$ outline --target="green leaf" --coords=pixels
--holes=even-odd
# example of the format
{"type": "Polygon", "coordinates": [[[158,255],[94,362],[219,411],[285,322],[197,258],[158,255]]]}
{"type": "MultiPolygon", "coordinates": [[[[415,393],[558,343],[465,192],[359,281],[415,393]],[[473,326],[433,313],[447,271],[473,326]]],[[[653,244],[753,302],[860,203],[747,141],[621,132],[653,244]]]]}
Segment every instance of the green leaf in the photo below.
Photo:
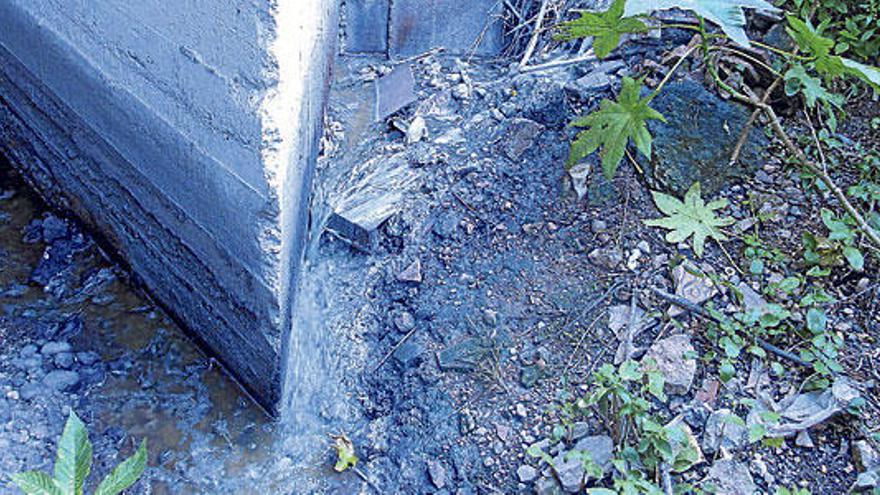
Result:
{"type": "Polygon", "coordinates": [[[817,101],[826,102],[839,108],[843,105],[844,99],[841,95],[830,93],[824,88],[820,79],[810,76],[802,64],[794,64],[785,74],[785,91],[788,96],[793,96],[798,93],[802,93],[809,108],[815,108],[817,101]]]}
{"type": "Polygon", "coordinates": [[[766,428],[763,424],[759,423],[755,423],[749,428],[748,435],[748,439],[749,443],[753,443],[763,439],[766,433],[766,428]]]}
{"type": "Polygon", "coordinates": [[[719,368],[719,376],[722,382],[726,383],[732,379],[736,375],[736,371],[733,365],[728,361],[723,361],[719,368]]]}
{"type": "Polygon", "coordinates": [[[355,453],[353,442],[344,435],[334,436],[334,444],[333,446],[336,452],[337,459],[334,468],[335,471],[339,472],[343,472],[357,465],[358,459],[355,453]]]}
{"type": "Polygon", "coordinates": [[[857,271],[863,271],[864,267],[864,257],[860,250],[852,246],[845,246],[843,249],[843,254],[852,268],[857,271]]]}
{"type": "Polygon", "coordinates": [[[51,477],[43,472],[30,471],[28,472],[14,474],[10,476],[13,483],[23,492],[27,495],[65,495],[51,477]]]}
{"type": "Polygon", "coordinates": [[[880,91],[880,70],[876,67],[865,65],[847,58],[841,58],[841,62],[846,69],[848,73],[866,82],[873,87],[876,91],[880,91]]]}
{"type": "Polygon", "coordinates": [[[622,81],[622,87],[617,102],[605,99],[600,103],[600,109],[573,122],[573,126],[587,128],[579,133],[571,147],[567,166],[571,167],[583,158],[601,147],[602,167],[606,178],[611,179],[624,156],[627,144],[631,138],[641,154],[650,158],[652,139],[646,125],[647,120],[652,119],[665,121],[664,117],[657,111],[649,107],[650,97],[640,98],[641,80],[637,81],[625,76],[622,81]]]}
{"type": "Polygon", "coordinates": [[[143,440],[135,454],[134,454],[121,463],[108,475],[101,481],[94,495],[116,495],[133,485],[142,474],[145,469],[147,461],[147,457],[146,440],[143,440]]]}
{"type": "Polygon", "coordinates": [[[73,495],[81,495],[84,481],[89,475],[92,458],[92,446],[88,438],[88,434],[85,426],[75,413],[71,411],[58,444],[56,461],[54,467],[54,479],[63,493],[73,495]]]}
{"type": "Polygon", "coordinates": [[[639,369],[639,365],[634,361],[629,360],[625,361],[619,366],[618,373],[621,379],[625,381],[637,381],[642,379],[643,375],[642,371],[639,369]]]}
{"type": "Polygon", "coordinates": [[[568,40],[589,37],[593,37],[593,50],[598,58],[604,58],[619,45],[621,35],[627,33],[640,33],[645,32],[649,29],[642,21],[636,18],[623,16],[625,0],[615,0],[606,12],[581,12],[580,18],[560,25],[562,31],[556,37],[557,39],[568,40]]]}
{"type": "Polygon", "coordinates": [[[726,201],[716,201],[706,204],[701,197],[700,186],[698,181],[690,187],[682,201],[660,192],[652,192],[655,203],[667,216],[663,218],[644,221],[646,225],[671,230],[666,236],[667,242],[674,243],[682,242],[692,237],[692,245],[695,253],[698,257],[702,256],[706,239],[711,238],[717,241],[724,241],[728,238],[719,228],[733,224],[733,218],[718,218],[713,211],[726,207],[726,201]]]}
{"type": "Polygon", "coordinates": [[[806,318],[807,328],[814,334],[819,334],[824,332],[827,324],[827,318],[826,314],[823,310],[816,308],[810,308],[807,313],[806,318]]]}
{"type": "Polygon", "coordinates": [[[814,59],[813,63],[817,72],[827,80],[833,79],[843,75],[846,71],[841,58],[830,53],[834,45],[833,40],[824,37],[810,24],[792,15],[787,15],[788,24],[787,31],[792,38],[802,50],[810,54],[814,59]]]}
{"type": "Polygon", "coordinates": [[[624,15],[629,16],[649,13],[653,11],[671,9],[675,8],[689,10],[721,27],[724,33],[737,43],[743,46],[751,46],[745,31],[746,20],[743,8],[749,8],[769,12],[779,12],[779,10],[770,3],[764,0],[628,0],[624,15]]]}

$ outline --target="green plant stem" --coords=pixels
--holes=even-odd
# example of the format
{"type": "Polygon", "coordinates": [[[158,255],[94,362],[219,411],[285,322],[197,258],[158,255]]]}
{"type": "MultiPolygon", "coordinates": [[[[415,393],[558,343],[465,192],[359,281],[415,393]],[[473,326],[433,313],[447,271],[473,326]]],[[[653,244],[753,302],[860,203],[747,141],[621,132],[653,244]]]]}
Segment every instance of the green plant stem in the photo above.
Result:
{"type": "Polygon", "coordinates": [[[725,46],[716,45],[709,48],[709,51],[713,51],[717,50],[732,53],[736,55],[760,66],[777,77],[784,77],[783,75],[764,62],[749,54],[743,51],[725,46]]]}
{"type": "Polygon", "coordinates": [[[679,59],[661,81],[657,87],[653,90],[648,99],[651,100],[658,95],[667,82],[671,79],[672,75],[678,70],[683,63],[700,45],[694,45],[687,50],[679,59]]]}
{"type": "Polygon", "coordinates": [[[802,61],[811,61],[816,57],[809,57],[801,55],[774,47],[771,45],[765,44],[754,40],[750,40],[751,44],[764,49],[778,54],[786,57],[802,61]]]}
{"type": "Polygon", "coordinates": [[[662,29],[684,29],[691,30],[699,32],[699,27],[696,25],[680,23],[675,23],[665,24],[661,23],[659,27],[662,29]]]}

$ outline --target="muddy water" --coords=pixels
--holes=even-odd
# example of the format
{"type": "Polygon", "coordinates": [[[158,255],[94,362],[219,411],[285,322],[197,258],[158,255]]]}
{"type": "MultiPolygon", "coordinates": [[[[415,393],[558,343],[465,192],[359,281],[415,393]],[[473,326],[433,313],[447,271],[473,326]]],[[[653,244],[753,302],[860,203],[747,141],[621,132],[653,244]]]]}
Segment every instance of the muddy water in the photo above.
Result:
{"type": "MultiPolygon", "coordinates": [[[[70,405],[88,422],[98,459],[113,457],[117,449],[131,451],[129,446],[146,437],[150,453],[148,481],[137,486],[140,492],[159,494],[212,493],[356,493],[357,479],[332,474],[328,434],[341,431],[350,412],[342,402],[312,399],[298,402],[288,421],[271,422],[262,411],[213,360],[201,353],[174,322],[126,279],[93,242],[76,254],[67,269],[70,286],[60,297],[27,279],[45,251],[44,242],[27,243],[22,238],[29,222],[46,214],[43,205],[7,170],[0,172],[0,216],[5,217],[0,223],[0,309],[13,328],[0,350],[12,356],[27,344],[41,345],[46,342],[27,327],[45,323],[62,322],[78,315],[83,329],[67,339],[75,352],[96,352],[106,371],[96,383],[87,383],[71,393],[52,394],[30,413],[18,414],[12,429],[28,431],[46,419],[40,415],[43,404],[56,423],[65,405],[70,405]],[[112,280],[84,293],[82,282],[99,272],[112,280]],[[102,432],[126,438],[121,447],[103,438],[102,432]]],[[[308,317],[318,320],[325,305],[314,303],[308,307],[308,317]]],[[[320,292],[320,282],[305,280],[311,293],[320,292]]],[[[314,397],[321,385],[315,377],[308,391],[314,397]]],[[[60,431],[59,424],[49,424],[49,431],[60,431]]],[[[330,370],[297,370],[313,374],[330,370]]],[[[10,488],[0,484],[0,494],[10,488]]],[[[30,410],[23,400],[22,411],[30,410]]],[[[15,466],[16,459],[5,459],[15,466]]]]}

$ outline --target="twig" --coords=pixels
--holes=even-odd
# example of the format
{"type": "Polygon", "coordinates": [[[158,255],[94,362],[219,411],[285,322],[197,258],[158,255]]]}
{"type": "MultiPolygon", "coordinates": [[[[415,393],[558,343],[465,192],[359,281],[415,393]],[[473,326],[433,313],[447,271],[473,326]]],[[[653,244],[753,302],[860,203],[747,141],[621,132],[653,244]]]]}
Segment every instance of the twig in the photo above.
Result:
{"type": "Polygon", "coordinates": [[[664,495],[674,495],[673,483],[671,478],[670,467],[667,462],[661,462],[659,466],[660,474],[664,495]]]}
{"type": "Polygon", "coordinates": [[[548,0],[542,0],[542,2],[536,20],[534,30],[518,67],[522,69],[526,67],[533,54],[538,42],[540,36],[544,18],[546,13],[549,2],[548,0]]]}
{"type": "Polygon", "coordinates": [[[365,473],[358,468],[353,465],[352,471],[362,479],[369,486],[377,493],[382,494],[380,493],[384,493],[367,477],[365,473]]]}
{"type": "MultiPolygon", "coordinates": [[[[761,109],[755,109],[742,129],[730,159],[729,164],[732,168],[735,165],[747,140],[751,130],[762,111],[761,109]]],[[[783,80],[784,79],[778,76],[767,89],[761,101],[767,103],[773,92],[776,90],[783,80]]]]}
{"type": "Polygon", "coordinates": [[[385,355],[373,369],[372,372],[374,373],[379,370],[390,357],[417,331],[418,327],[415,327],[406,334],[401,340],[397,342],[391,350],[385,355]]]}
{"type": "MultiPolygon", "coordinates": [[[[720,324],[723,320],[702,307],[685,299],[669,293],[657,288],[651,288],[652,293],[665,300],[685,310],[706,318],[720,324]]],[[[761,339],[756,339],[757,345],[764,350],[784,359],[791,361],[801,366],[812,368],[812,364],[789,352],[783,350],[761,339]]]]}
{"type": "Polygon", "coordinates": [[[556,60],[542,64],[530,66],[524,66],[520,67],[520,73],[527,73],[551,69],[573,64],[584,62],[598,60],[592,49],[583,55],[571,58],[556,60]]]}

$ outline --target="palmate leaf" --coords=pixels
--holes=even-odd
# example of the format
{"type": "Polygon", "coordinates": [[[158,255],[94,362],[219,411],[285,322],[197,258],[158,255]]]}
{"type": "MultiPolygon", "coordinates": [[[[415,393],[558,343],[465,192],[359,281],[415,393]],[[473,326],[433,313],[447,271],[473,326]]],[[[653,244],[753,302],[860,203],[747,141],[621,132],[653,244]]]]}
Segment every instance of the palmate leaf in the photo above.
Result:
{"type": "Polygon", "coordinates": [[[589,37],[593,37],[593,50],[597,57],[604,58],[619,45],[621,35],[628,33],[642,33],[648,30],[647,26],[640,20],[636,18],[623,16],[625,0],[615,0],[606,12],[582,12],[580,18],[560,25],[561,32],[556,36],[557,39],[568,40],[589,37]]]}
{"type": "Polygon", "coordinates": [[[650,119],[665,121],[664,117],[657,111],[649,107],[651,96],[640,98],[641,82],[625,76],[617,102],[605,99],[601,102],[599,110],[574,121],[571,125],[587,129],[580,132],[572,144],[567,165],[571,167],[583,158],[601,148],[602,168],[605,175],[609,179],[613,177],[620,162],[623,158],[628,143],[631,139],[640,153],[650,158],[652,146],[652,138],[645,123],[650,119]]]}
{"type": "Polygon", "coordinates": [[[717,200],[706,204],[702,198],[700,185],[698,181],[692,185],[685,195],[684,201],[660,192],[652,192],[655,203],[658,208],[666,217],[660,219],[648,220],[644,222],[648,226],[664,228],[671,231],[665,236],[668,243],[679,243],[691,238],[694,253],[699,257],[703,255],[706,238],[711,238],[717,241],[724,241],[728,238],[719,228],[733,224],[733,218],[718,218],[714,211],[723,208],[727,205],[727,200],[717,200]]]}
{"type": "Polygon", "coordinates": [[[12,482],[23,492],[27,495],[64,495],[60,488],[56,485],[54,480],[48,475],[42,472],[32,471],[21,473],[11,475],[12,482]]]}
{"type": "Polygon", "coordinates": [[[845,58],[841,57],[841,62],[847,70],[847,73],[862,80],[870,85],[876,91],[880,92],[880,68],[870,66],[845,58]]]}
{"type": "Polygon", "coordinates": [[[795,64],[784,74],[785,82],[785,91],[788,96],[792,96],[798,93],[803,94],[807,104],[810,108],[814,108],[817,102],[822,102],[830,104],[840,108],[844,104],[844,99],[841,95],[829,92],[824,87],[821,80],[808,74],[803,65],[799,64],[795,64]]]}
{"type": "Polygon", "coordinates": [[[653,11],[671,9],[675,8],[689,10],[702,17],[718,25],[729,38],[743,46],[751,46],[745,31],[746,19],[743,9],[747,8],[770,12],[780,12],[777,8],[767,1],[763,0],[627,0],[624,16],[632,16],[649,13],[653,11]]]}
{"type": "Polygon", "coordinates": [[[54,472],[55,481],[65,495],[81,495],[84,481],[89,475],[92,458],[92,446],[88,438],[88,434],[85,426],[75,413],[71,411],[58,444],[54,472]]]}
{"type": "Polygon", "coordinates": [[[94,495],[116,495],[133,485],[142,474],[146,466],[147,458],[146,440],[143,440],[135,454],[130,457],[121,463],[107,476],[100,483],[94,495]]]}
{"type": "Polygon", "coordinates": [[[799,48],[814,58],[813,64],[818,74],[829,80],[839,77],[845,73],[845,68],[840,57],[831,54],[834,44],[833,40],[822,36],[811,24],[791,15],[787,15],[788,26],[786,29],[799,48]]]}

